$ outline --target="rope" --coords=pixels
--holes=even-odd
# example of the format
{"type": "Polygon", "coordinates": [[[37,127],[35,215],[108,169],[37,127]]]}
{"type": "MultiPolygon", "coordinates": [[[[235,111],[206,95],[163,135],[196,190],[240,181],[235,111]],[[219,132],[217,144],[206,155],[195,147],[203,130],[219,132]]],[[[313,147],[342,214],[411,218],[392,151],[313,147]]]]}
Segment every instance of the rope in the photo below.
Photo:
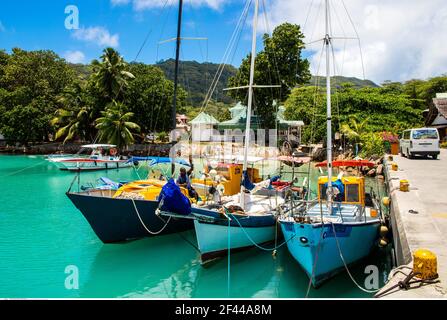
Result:
{"type": "Polygon", "coordinates": [[[379,289],[371,290],[363,288],[362,286],[358,284],[352,275],[346,263],[342,253],[341,248],[339,244],[338,238],[336,235],[335,226],[333,222],[330,222],[332,226],[336,242],[340,257],[349,276],[353,283],[361,290],[367,293],[376,293],[381,290],[379,289]]]}
{"type": "Polygon", "coordinates": [[[155,232],[152,231],[148,229],[148,228],[143,221],[140,215],[134,200],[135,199],[131,198],[132,203],[139,219],[142,225],[149,234],[153,235],[157,235],[164,231],[164,230],[168,225],[171,219],[171,217],[169,217],[165,224],[159,231],[155,232]]]}
{"type": "Polygon", "coordinates": [[[312,284],[312,279],[314,275],[315,272],[318,259],[319,253],[324,232],[323,233],[324,227],[324,223],[323,225],[320,232],[320,236],[318,244],[316,253],[315,254],[315,261],[312,267],[312,272],[311,276],[309,280],[308,286],[305,298],[308,298],[312,284]]]}
{"type": "Polygon", "coordinates": [[[228,236],[228,242],[227,246],[228,250],[227,269],[227,285],[228,297],[230,297],[231,274],[230,270],[231,270],[230,260],[231,248],[231,220],[232,219],[228,218],[228,230],[227,228],[228,236]]]}
{"type": "Polygon", "coordinates": [[[259,245],[254,241],[246,231],[237,218],[233,219],[237,222],[239,226],[242,230],[251,243],[256,247],[264,251],[266,251],[270,252],[276,250],[284,245],[294,238],[295,238],[296,235],[292,236],[289,240],[285,241],[278,246],[276,246],[272,248],[266,248],[259,245]]]}
{"type": "Polygon", "coordinates": [[[45,161],[42,161],[33,165],[29,166],[19,170],[13,172],[2,176],[0,177],[7,177],[12,176],[16,174],[24,171],[38,166],[46,162],[47,162],[47,160],[43,160],[45,161]]]}

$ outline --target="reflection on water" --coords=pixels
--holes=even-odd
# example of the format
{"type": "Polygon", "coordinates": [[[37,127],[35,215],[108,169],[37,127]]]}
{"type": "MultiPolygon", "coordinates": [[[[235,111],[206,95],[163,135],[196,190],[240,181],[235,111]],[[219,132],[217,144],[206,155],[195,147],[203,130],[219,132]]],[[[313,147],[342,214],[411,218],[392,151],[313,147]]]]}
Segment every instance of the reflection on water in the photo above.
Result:
{"type": "MultiPolygon", "coordinates": [[[[197,251],[189,242],[196,244],[194,231],[135,241],[123,244],[102,244],[96,237],[83,217],[66,197],[65,193],[74,177],[72,173],[62,172],[43,161],[42,157],[0,156],[0,174],[2,182],[0,186],[0,232],[2,236],[0,243],[0,297],[102,297],[223,298],[227,297],[250,298],[305,298],[309,280],[285,247],[280,248],[275,259],[270,253],[256,249],[235,253],[230,256],[230,283],[228,283],[228,259],[222,259],[205,268],[200,265],[197,251]],[[66,265],[76,265],[79,269],[79,290],[67,290],[64,286],[66,265]],[[6,175],[18,171],[15,175],[6,175]]],[[[370,296],[357,289],[346,273],[342,273],[317,290],[310,289],[309,297],[365,297],[370,296]]],[[[381,282],[385,279],[390,266],[389,255],[378,249],[375,254],[352,269],[353,275],[361,285],[365,278],[364,269],[367,264],[377,264],[381,273],[381,282]]],[[[116,171],[83,173],[80,181],[91,182],[102,176],[106,176],[113,180],[129,180],[138,178],[132,168],[116,171]]],[[[312,169],[311,174],[314,182],[318,173],[312,169]]],[[[142,168],[139,175],[144,176],[148,171],[142,168]]],[[[375,179],[369,180],[376,187],[375,179]]],[[[306,167],[301,167],[300,171],[306,171],[306,167]]]]}

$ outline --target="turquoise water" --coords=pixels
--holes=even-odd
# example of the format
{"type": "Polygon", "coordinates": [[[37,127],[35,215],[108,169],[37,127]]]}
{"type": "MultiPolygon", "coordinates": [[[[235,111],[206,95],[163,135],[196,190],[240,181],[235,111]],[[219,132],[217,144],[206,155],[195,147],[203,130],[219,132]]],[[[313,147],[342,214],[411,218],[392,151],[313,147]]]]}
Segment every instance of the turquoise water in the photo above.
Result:
{"type": "MultiPolygon", "coordinates": [[[[232,255],[230,262],[230,292],[228,292],[228,260],[223,259],[205,268],[200,265],[196,250],[182,238],[195,242],[195,236],[192,230],[180,235],[171,235],[119,244],[101,244],[86,221],[65,195],[74,177],[73,173],[62,172],[39,156],[0,156],[0,298],[71,298],[75,297],[90,298],[97,297],[160,298],[216,298],[220,297],[259,298],[301,298],[306,296],[308,279],[284,247],[279,250],[275,260],[270,253],[253,249],[232,255]],[[79,272],[79,289],[70,289],[65,288],[66,266],[76,266],[79,272]]],[[[342,273],[317,290],[311,289],[309,297],[370,297],[352,284],[347,274],[342,273]]],[[[362,285],[366,275],[362,272],[366,264],[375,264],[380,268],[381,281],[386,277],[390,262],[386,253],[379,251],[365,263],[353,268],[353,275],[362,285]]],[[[82,173],[81,182],[93,182],[101,176],[124,180],[137,178],[133,168],[109,171],[82,173]]]]}

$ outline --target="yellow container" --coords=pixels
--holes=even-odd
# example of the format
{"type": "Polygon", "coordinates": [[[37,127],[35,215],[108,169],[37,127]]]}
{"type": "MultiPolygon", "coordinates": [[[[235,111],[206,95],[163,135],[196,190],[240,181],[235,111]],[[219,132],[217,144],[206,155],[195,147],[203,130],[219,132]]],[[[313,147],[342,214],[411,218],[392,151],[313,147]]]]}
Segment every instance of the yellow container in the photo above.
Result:
{"type": "Polygon", "coordinates": [[[409,184],[408,180],[400,180],[400,191],[405,192],[409,192],[409,184]]]}
{"type": "Polygon", "coordinates": [[[437,259],[436,255],[432,252],[428,250],[424,249],[417,249],[413,254],[413,273],[417,273],[417,277],[424,280],[436,279],[438,277],[437,270],[437,259]]]}
{"type": "Polygon", "coordinates": [[[397,163],[393,162],[391,165],[391,167],[393,171],[397,171],[398,170],[398,166],[397,163]]]}

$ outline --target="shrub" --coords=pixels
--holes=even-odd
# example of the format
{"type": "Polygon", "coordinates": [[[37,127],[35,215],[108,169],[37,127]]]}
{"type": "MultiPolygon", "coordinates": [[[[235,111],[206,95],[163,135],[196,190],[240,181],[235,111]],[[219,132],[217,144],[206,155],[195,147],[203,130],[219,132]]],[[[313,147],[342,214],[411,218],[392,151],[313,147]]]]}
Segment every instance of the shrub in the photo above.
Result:
{"type": "Polygon", "coordinates": [[[369,157],[373,155],[377,155],[382,156],[385,152],[385,147],[383,142],[381,133],[366,133],[361,136],[361,142],[362,148],[360,154],[361,157],[365,158],[369,157]]]}

